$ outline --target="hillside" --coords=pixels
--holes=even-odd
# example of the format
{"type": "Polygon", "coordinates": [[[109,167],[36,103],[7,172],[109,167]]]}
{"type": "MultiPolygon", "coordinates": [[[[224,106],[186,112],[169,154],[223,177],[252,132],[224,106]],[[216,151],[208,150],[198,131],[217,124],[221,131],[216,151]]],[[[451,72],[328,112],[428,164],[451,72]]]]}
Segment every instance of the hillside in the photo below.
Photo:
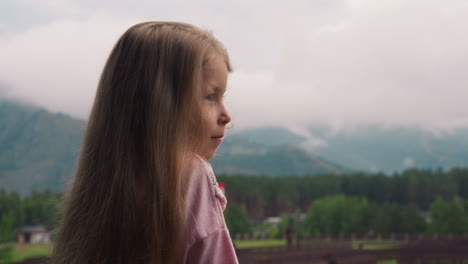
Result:
{"type": "Polygon", "coordinates": [[[328,159],[336,160],[348,168],[355,170],[376,172],[380,171],[391,173],[411,168],[448,169],[454,167],[468,167],[468,128],[459,128],[450,132],[436,134],[417,127],[399,127],[385,128],[374,125],[360,127],[353,130],[346,130],[335,132],[323,127],[309,127],[311,134],[327,143],[315,148],[307,148],[310,152],[328,159]]]}
{"type": "Polygon", "coordinates": [[[60,113],[54,114],[40,108],[3,100],[0,104],[0,184],[1,188],[27,193],[34,189],[62,189],[68,176],[72,173],[78,155],[81,142],[81,137],[85,122],[60,113]]]}
{"type": "MultiPolygon", "coordinates": [[[[55,114],[40,108],[3,100],[0,104],[0,130],[0,188],[11,190],[16,190],[22,193],[28,193],[34,190],[50,189],[55,190],[62,190],[73,172],[79,153],[85,121],[73,118],[67,115],[59,113],[55,114]]],[[[339,173],[344,172],[341,168],[308,153],[294,144],[298,142],[298,137],[292,134],[284,138],[275,130],[271,130],[270,139],[263,137],[263,141],[257,143],[245,138],[245,134],[234,135],[224,143],[213,163],[216,173],[248,174],[263,175],[313,175],[319,173],[339,173]],[[269,146],[273,141],[281,143],[281,145],[269,146]]],[[[255,138],[257,134],[253,133],[251,137],[255,138]]]]}
{"type": "MultiPolygon", "coordinates": [[[[390,174],[410,168],[434,169],[439,168],[468,167],[468,129],[458,129],[449,133],[435,134],[416,127],[396,128],[383,128],[376,125],[358,127],[352,130],[333,131],[325,126],[312,126],[306,129],[310,134],[305,133],[297,134],[281,127],[265,127],[234,132],[228,130],[228,135],[212,162],[216,174],[240,174],[277,176],[282,175],[297,175],[338,174],[353,171],[375,172],[380,171],[390,174]],[[321,144],[311,144],[311,140],[321,144]]],[[[47,189],[62,190],[73,172],[80,149],[85,122],[60,113],[51,113],[41,108],[3,100],[0,105],[0,188],[28,193],[35,189],[40,190],[47,189]]]]}
{"type": "Polygon", "coordinates": [[[213,167],[217,173],[232,174],[267,175],[273,176],[286,175],[314,175],[324,173],[339,174],[347,172],[342,166],[328,161],[316,155],[309,153],[298,145],[303,139],[299,136],[289,133],[286,129],[278,128],[260,128],[258,129],[245,131],[229,135],[219,149],[217,154],[212,161],[213,167]]]}
{"type": "Polygon", "coordinates": [[[379,172],[390,174],[412,168],[431,169],[461,167],[468,167],[468,128],[459,128],[449,132],[441,133],[433,133],[418,127],[382,127],[378,125],[359,126],[353,129],[346,129],[335,131],[329,127],[320,125],[309,126],[305,131],[310,135],[299,135],[285,128],[277,127],[259,128],[238,132],[230,137],[239,140],[244,140],[250,142],[261,142],[268,147],[277,147],[283,144],[288,144],[304,150],[310,155],[319,157],[325,160],[338,162],[342,167],[352,171],[379,172]]]}

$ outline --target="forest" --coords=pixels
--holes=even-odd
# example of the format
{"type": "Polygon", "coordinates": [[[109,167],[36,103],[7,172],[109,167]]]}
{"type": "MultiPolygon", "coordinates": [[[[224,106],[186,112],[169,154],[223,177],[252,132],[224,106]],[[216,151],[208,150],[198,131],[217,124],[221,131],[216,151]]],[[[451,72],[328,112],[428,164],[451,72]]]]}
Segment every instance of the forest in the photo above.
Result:
{"type": "Polygon", "coordinates": [[[448,201],[457,196],[468,199],[468,168],[455,168],[448,170],[430,170],[412,169],[390,175],[379,173],[327,174],[313,176],[284,176],[278,177],[234,175],[218,175],[218,181],[226,184],[226,194],[230,202],[240,205],[245,205],[249,218],[258,220],[270,216],[277,216],[284,212],[293,212],[297,210],[305,212],[313,201],[319,198],[332,195],[342,194],[347,196],[362,197],[366,198],[369,202],[377,204],[393,204],[397,206],[411,205],[423,211],[427,211],[434,200],[439,196],[448,201]]]}
{"type": "MultiPolygon", "coordinates": [[[[281,237],[287,225],[294,225],[296,233],[304,235],[326,235],[376,233],[384,234],[397,233],[407,233],[411,234],[430,233],[444,234],[455,233],[468,233],[468,168],[455,168],[450,170],[425,170],[413,169],[391,175],[379,173],[359,173],[338,175],[296,176],[283,176],[279,177],[236,175],[218,175],[218,182],[225,182],[228,208],[225,212],[226,221],[232,235],[240,233],[266,232],[269,237],[281,237]],[[276,226],[266,225],[264,219],[271,216],[281,216],[281,223],[276,226]]],[[[16,192],[0,189],[0,241],[14,241],[16,231],[27,225],[44,225],[50,230],[54,230],[61,208],[62,194],[50,191],[34,192],[26,196],[22,196],[16,192]]]]}

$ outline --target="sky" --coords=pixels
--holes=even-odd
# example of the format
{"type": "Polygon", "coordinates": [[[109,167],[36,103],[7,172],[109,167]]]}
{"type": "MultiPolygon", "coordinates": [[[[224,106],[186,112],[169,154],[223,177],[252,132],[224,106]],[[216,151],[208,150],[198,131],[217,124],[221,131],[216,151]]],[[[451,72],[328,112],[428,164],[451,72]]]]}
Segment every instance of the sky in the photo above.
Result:
{"type": "Polygon", "coordinates": [[[468,97],[468,0],[293,0],[289,1],[255,0],[220,1],[212,0],[182,1],[167,1],[143,0],[139,1],[47,0],[0,0],[0,96],[34,103],[55,112],[63,112],[86,120],[91,108],[99,77],[105,62],[115,42],[126,29],[139,22],[160,20],[188,22],[210,31],[226,46],[235,69],[229,78],[226,102],[233,118],[233,126],[238,129],[266,126],[286,126],[298,131],[312,124],[323,124],[338,128],[375,124],[386,126],[417,126],[432,130],[449,130],[460,127],[468,127],[468,109],[465,105],[468,97]]]}

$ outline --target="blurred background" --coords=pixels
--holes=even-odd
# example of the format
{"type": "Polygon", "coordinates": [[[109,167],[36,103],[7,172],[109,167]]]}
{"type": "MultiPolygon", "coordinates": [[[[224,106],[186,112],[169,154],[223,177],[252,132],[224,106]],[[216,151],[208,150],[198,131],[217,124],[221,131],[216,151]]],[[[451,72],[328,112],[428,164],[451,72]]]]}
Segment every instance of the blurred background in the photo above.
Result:
{"type": "MultiPolygon", "coordinates": [[[[61,197],[74,171],[82,140],[82,134],[93,102],[98,80],[106,59],[119,36],[130,26],[143,21],[159,20],[188,22],[210,31],[226,45],[235,70],[229,77],[226,104],[233,118],[232,127],[212,163],[219,181],[223,183],[229,203],[225,216],[240,257],[249,249],[247,259],[256,259],[255,247],[270,247],[269,255],[280,254],[286,263],[294,263],[280,247],[286,247],[304,257],[306,253],[297,249],[300,241],[370,254],[368,249],[393,250],[407,247],[417,238],[463,237],[468,231],[468,109],[465,105],[468,94],[468,3],[463,0],[382,0],[254,1],[179,1],[1,0],[0,5],[0,262],[8,263],[50,254],[61,197]]],[[[362,263],[335,258],[332,251],[319,251],[317,263],[362,263]]],[[[389,252],[387,257],[369,257],[368,263],[406,263],[389,252]]],[[[468,251],[467,243],[460,239],[450,247],[468,251]]]]}

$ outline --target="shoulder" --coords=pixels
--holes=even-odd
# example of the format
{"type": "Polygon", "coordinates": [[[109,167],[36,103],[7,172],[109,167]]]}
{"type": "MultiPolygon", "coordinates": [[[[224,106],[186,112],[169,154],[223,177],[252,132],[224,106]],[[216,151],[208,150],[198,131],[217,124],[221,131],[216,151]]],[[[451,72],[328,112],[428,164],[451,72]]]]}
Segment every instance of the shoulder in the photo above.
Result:
{"type": "Polygon", "coordinates": [[[185,216],[187,244],[191,245],[211,235],[224,228],[225,228],[225,222],[221,205],[216,197],[215,187],[213,183],[214,178],[214,174],[210,164],[198,157],[191,159],[189,169],[187,172],[185,191],[185,216]]]}
{"type": "Polygon", "coordinates": [[[232,243],[229,233],[225,227],[215,232],[201,240],[198,241],[190,247],[187,253],[186,257],[187,263],[216,263],[233,264],[237,264],[238,262],[235,250],[232,243]]]}

